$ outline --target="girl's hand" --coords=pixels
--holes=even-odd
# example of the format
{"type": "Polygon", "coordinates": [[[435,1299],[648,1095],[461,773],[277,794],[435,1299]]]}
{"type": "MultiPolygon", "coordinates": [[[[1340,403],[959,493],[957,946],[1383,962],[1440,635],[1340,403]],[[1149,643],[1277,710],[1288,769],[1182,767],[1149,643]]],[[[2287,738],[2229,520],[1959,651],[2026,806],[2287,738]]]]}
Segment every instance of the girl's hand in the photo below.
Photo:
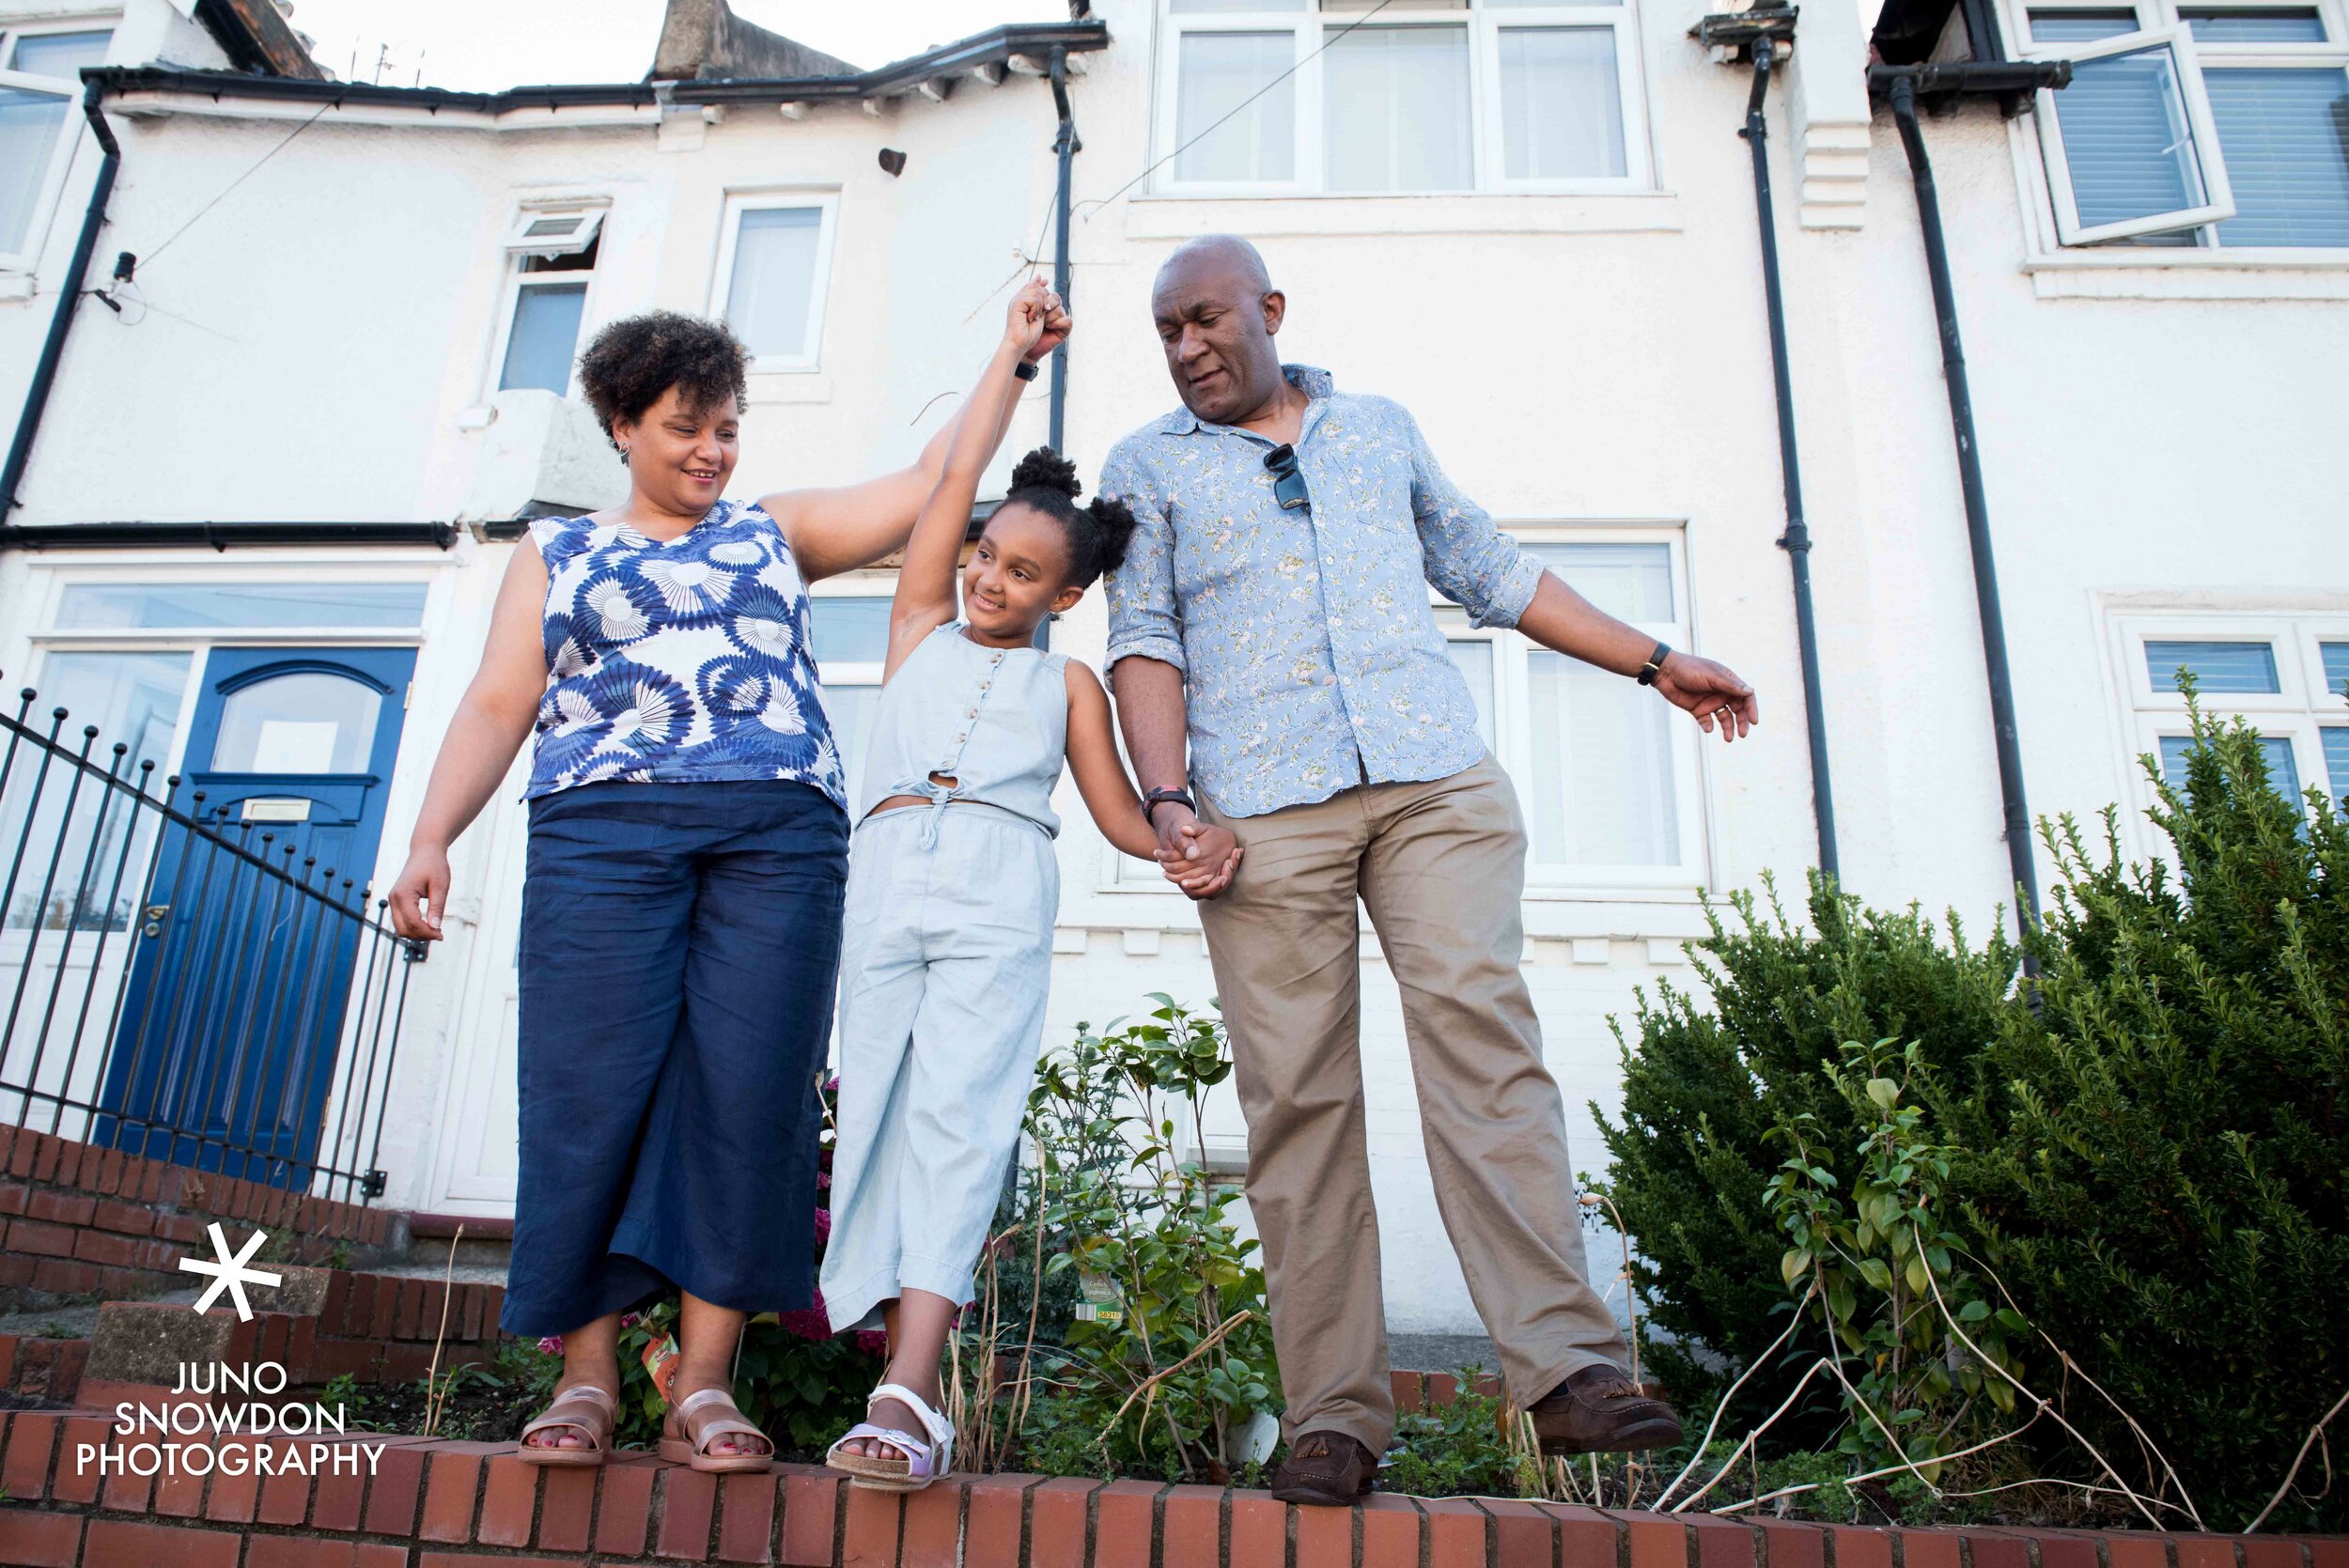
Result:
{"type": "Polygon", "coordinates": [[[1070,322],[1058,295],[1040,278],[1032,280],[1017,293],[1007,312],[1004,343],[1015,348],[1021,359],[1033,362],[1066,337],[1070,322]]]}
{"type": "Polygon", "coordinates": [[[387,896],[395,933],[407,939],[428,941],[443,939],[443,910],[451,875],[444,848],[416,846],[387,896]]]}
{"type": "Polygon", "coordinates": [[[1179,854],[1159,853],[1158,857],[1167,877],[1195,901],[1214,898],[1229,886],[1246,851],[1227,829],[1201,824],[1183,830],[1189,850],[1179,854]]]}

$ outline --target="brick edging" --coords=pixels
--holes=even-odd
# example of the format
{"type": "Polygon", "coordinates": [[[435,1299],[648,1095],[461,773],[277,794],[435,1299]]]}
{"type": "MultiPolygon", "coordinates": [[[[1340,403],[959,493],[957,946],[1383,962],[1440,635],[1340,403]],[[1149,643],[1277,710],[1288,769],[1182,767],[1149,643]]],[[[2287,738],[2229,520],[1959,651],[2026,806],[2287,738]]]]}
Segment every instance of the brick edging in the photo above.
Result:
{"type": "Polygon", "coordinates": [[[0,1480],[10,1504],[0,1515],[0,1565],[53,1568],[166,1560],[191,1568],[450,1568],[504,1561],[580,1564],[594,1568],[649,1562],[779,1563],[787,1568],[2349,1568],[2349,1538],[2186,1535],[1996,1528],[1899,1529],[1619,1512],[1525,1501],[1376,1496],[1354,1509],[1296,1509],[1255,1490],[1021,1475],[958,1477],[910,1498],[852,1488],[820,1467],[784,1465],[770,1474],[718,1478],[628,1452],[599,1470],[550,1470],[521,1464],[510,1445],[355,1435],[336,1441],[384,1445],[375,1476],[102,1478],[75,1469],[75,1444],[102,1440],[109,1420],[99,1412],[16,1412],[0,1432],[0,1480]]]}

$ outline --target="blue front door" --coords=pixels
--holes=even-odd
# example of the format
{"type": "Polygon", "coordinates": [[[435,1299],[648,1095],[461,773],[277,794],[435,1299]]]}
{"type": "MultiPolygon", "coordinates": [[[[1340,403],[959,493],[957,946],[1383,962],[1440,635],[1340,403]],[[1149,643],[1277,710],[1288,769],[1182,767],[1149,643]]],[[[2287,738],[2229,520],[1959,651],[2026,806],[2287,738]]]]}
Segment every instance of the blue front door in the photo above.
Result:
{"type": "Polygon", "coordinates": [[[358,917],[378,848],[415,653],[411,649],[214,648],[208,657],[203,691],[190,722],[176,805],[209,831],[167,827],[108,1068],[99,1141],[166,1160],[280,1186],[305,1186],[318,1155],[363,930],[358,917]],[[272,876],[230,845],[287,875],[272,876]]]}

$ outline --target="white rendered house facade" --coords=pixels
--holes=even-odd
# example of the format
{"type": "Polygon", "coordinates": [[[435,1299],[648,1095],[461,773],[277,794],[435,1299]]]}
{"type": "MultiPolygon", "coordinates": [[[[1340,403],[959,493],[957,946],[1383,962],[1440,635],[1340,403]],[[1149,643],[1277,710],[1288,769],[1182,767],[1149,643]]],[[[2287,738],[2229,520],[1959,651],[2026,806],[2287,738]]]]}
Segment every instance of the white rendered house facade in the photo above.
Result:
{"type": "MultiPolygon", "coordinates": [[[[656,305],[729,318],[755,354],[735,496],[852,479],[910,459],[980,364],[1023,257],[1054,255],[1055,115],[1043,32],[859,96],[627,86],[596,102],[221,91],[188,74],[123,75],[104,101],[122,155],[90,287],[124,249],[143,256],[118,311],[84,299],[59,362],[0,557],[0,668],[181,769],[228,669],[266,656],[398,669],[397,745],[371,802],[375,885],[396,872],[441,733],[472,669],[518,515],[618,500],[622,472],[576,402],[569,358],[598,324],[656,305]],[[319,523],[299,541],[103,548],[84,526],[137,521],[319,523]],[[325,524],[429,523],[441,533],[387,544],[325,524]]],[[[1662,641],[1727,660],[1762,691],[1763,729],[1724,750],[1634,685],[1438,612],[1529,817],[1526,964],[1581,1167],[1604,1158],[1583,1105],[1616,1098],[1614,1017],[1657,983],[1688,984],[1703,900],[1818,860],[1750,170],[1739,129],[1750,80],[1687,38],[1701,5],[1393,1],[1106,0],[1062,42],[1077,133],[1065,445],[1089,479],[1115,438],[1174,405],[1146,309],[1154,269],[1187,236],[1230,230],[1255,240],[1290,301],[1283,354],[1409,405],[1451,475],[1571,583],[1662,641]]],[[[2349,345],[2349,153],[2323,137],[2349,80],[2349,21],[2338,4],[2031,8],[1996,5],[2012,54],[2072,57],[2075,83],[2012,121],[1981,105],[1926,122],[1947,225],[2032,812],[2145,803],[2136,755],[2172,747],[2185,723],[2169,672],[2192,664],[2212,704],[2252,716],[2298,782],[2349,791],[2349,567],[2337,464],[2339,366],[2349,345]]],[[[2012,895],[1966,520],[1907,164],[1865,77],[1872,9],[1807,8],[1766,110],[1843,880],[1870,901],[1955,908],[1978,930],[2012,895]]],[[[458,845],[448,939],[413,974],[381,1155],[389,1203],[491,1217],[512,1208],[514,958],[524,822],[516,784],[458,845]]],[[[1103,841],[1069,798],[1048,1046],[1165,993],[1204,1003],[1214,988],[1191,907],[1103,841]]],[[[1363,929],[1363,1066],[1392,1323],[1408,1331],[1474,1329],[1430,1191],[1394,984],[1363,929]]],[[[54,129],[16,253],[0,254],[0,386],[21,395],[65,269],[97,152],[75,110],[54,129]]],[[[225,65],[167,0],[73,9],[0,0],[0,49],[44,32],[108,32],[104,64],[225,65]]],[[[876,570],[817,584],[817,656],[848,750],[873,697],[890,575],[876,570]]],[[[271,764],[322,763],[334,696],[288,691],[271,764]]],[[[1097,594],[1050,629],[1054,647],[1097,661],[1107,631],[1097,594]]],[[[1047,438],[1050,392],[1038,382],[998,464],[1047,438]]],[[[1245,1140],[1227,1105],[1206,1152],[1237,1162],[1245,1140]]],[[[28,918],[0,933],[0,965],[23,963],[28,918]]],[[[64,76],[0,83],[54,99],[64,76]]]]}

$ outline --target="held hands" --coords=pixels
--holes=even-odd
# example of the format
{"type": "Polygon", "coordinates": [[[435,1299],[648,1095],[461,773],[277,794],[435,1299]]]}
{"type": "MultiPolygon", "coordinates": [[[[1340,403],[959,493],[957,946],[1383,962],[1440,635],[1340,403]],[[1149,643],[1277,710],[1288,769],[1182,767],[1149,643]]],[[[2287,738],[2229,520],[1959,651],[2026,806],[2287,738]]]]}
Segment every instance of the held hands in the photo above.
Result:
{"type": "Polygon", "coordinates": [[[1029,281],[1016,295],[1008,310],[1003,341],[1017,349],[1021,359],[1033,365],[1048,355],[1068,337],[1074,325],[1060,298],[1040,277],[1029,281]]]}
{"type": "Polygon", "coordinates": [[[1725,743],[1733,742],[1759,722],[1757,699],[1753,690],[1724,664],[1674,650],[1668,655],[1654,680],[1655,689],[1675,706],[1690,712],[1706,732],[1718,732],[1725,743]]]}
{"type": "Polygon", "coordinates": [[[442,919],[451,872],[444,849],[417,846],[387,895],[394,932],[406,939],[429,941],[443,939],[442,919]]]}
{"type": "Polygon", "coordinates": [[[1177,804],[1161,809],[1155,825],[1160,846],[1155,856],[1167,878],[1196,902],[1216,897],[1229,886],[1246,852],[1228,830],[1201,823],[1177,804]]]}

